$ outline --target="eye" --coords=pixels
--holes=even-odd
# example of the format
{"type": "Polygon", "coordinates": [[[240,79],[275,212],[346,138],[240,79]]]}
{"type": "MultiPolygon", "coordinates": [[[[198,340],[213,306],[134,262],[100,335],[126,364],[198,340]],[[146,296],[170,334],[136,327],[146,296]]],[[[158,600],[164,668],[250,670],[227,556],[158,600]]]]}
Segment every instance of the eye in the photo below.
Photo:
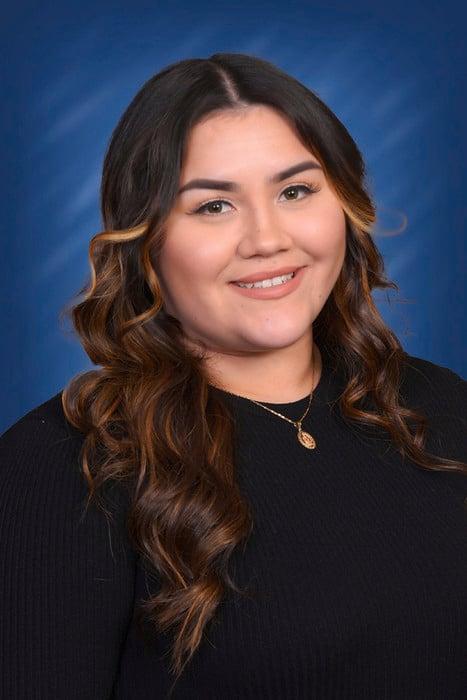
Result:
{"type": "MultiPolygon", "coordinates": [[[[189,212],[191,214],[198,214],[202,215],[205,214],[209,216],[213,216],[224,213],[220,211],[208,212],[207,209],[214,205],[231,204],[225,200],[220,199],[216,199],[204,203],[197,208],[189,212]]],[[[300,184],[298,185],[291,185],[284,189],[282,193],[288,192],[292,192],[300,190],[305,190],[306,192],[305,197],[311,194],[319,192],[320,188],[311,184],[307,185],[300,184]]],[[[291,198],[286,201],[298,201],[296,197],[291,198]]]]}

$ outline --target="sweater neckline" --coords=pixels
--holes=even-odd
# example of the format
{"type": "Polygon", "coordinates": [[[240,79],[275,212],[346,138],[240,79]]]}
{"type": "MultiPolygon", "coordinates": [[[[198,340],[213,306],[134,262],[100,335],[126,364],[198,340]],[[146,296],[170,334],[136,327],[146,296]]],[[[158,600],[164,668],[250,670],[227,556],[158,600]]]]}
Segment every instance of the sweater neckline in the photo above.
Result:
{"type": "MultiPolygon", "coordinates": [[[[298,420],[305,411],[308,404],[310,395],[309,393],[297,400],[289,402],[261,402],[262,406],[256,404],[250,399],[227,391],[211,384],[211,389],[231,406],[236,413],[247,413],[259,416],[272,416],[272,414],[265,410],[262,405],[283,414],[292,420],[298,420]]],[[[325,403],[329,398],[329,387],[330,381],[333,375],[333,371],[330,366],[329,359],[319,348],[322,360],[322,366],[320,378],[313,392],[310,408],[316,403],[325,403]]]]}

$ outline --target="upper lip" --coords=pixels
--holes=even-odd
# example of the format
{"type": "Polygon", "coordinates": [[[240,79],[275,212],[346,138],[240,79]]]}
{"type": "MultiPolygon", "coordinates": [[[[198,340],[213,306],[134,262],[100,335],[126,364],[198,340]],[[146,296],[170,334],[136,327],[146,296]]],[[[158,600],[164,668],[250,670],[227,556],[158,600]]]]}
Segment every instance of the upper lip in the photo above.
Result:
{"type": "Polygon", "coordinates": [[[294,272],[302,266],[290,266],[272,270],[266,270],[255,273],[246,277],[233,280],[233,282],[237,282],[248,283],[256,282],[275,277],[280,276],[294,272]]]}

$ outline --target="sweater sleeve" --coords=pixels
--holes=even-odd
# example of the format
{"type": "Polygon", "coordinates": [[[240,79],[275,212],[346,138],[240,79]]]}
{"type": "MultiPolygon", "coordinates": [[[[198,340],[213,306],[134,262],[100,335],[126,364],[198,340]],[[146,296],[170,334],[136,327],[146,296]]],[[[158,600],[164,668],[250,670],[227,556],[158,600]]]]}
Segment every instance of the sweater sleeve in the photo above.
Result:
{"type": "MultiPolygon", "coordinates": [[[[449,368],[415,356],[408,356],[402,387],[402,395],[407,405],[416,410],[420,410],[428,419],[426,449],[433,455],[467,463],[467,380],[449,368]]],[[[432,473],[432,478],[452,491],[457,497],[461,506],[467,497],[467,472],[444,470],[432,473]]]]}
{"type": "Polygon", "coordinates": [[[452,459],[466,460],[467,406],[467,381],[451,369],[414,356],[409,356],[408,365],[408,375],[410,379],[407,383],[403,383],[403,396],[409,398],[409,404],[412,408],[419,409],[428,416],[432,423],[429,434],[432,441],[430,446],[437,453],[452,459]]]}
{"type": "Polygon", "coordinates": [[[0,436],[0,617],[0,697],[12,700],[98,700],[109,698],[117,671],[120,651],[133,611],[135,557],[126,533],[124,499],[116,490],[109,502],[119,507],[110,509],[114,520],[108,520],[92,501],[86,513],[85,504],[88,490],[79,459],[81,440],[78,433],[61,419],[57,410],[59,395],[24,416],[0,436]]]}

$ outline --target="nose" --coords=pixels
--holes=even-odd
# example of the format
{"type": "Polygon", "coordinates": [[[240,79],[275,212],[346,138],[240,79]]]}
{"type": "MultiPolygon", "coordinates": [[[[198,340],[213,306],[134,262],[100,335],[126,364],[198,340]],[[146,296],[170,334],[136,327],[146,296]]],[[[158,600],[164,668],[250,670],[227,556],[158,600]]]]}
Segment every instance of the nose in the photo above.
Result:
{"type": "Polygon", "coordinates": [[[283,224],[278,219],[277,215],[270,208],[266,207],[257,207],[252,211],[243,231],[239,245],[239,253],[247,257],[255,254],[269,256],[279,250],[286,249],[291,245],[291,236],[285,229],[283,224]]]}

